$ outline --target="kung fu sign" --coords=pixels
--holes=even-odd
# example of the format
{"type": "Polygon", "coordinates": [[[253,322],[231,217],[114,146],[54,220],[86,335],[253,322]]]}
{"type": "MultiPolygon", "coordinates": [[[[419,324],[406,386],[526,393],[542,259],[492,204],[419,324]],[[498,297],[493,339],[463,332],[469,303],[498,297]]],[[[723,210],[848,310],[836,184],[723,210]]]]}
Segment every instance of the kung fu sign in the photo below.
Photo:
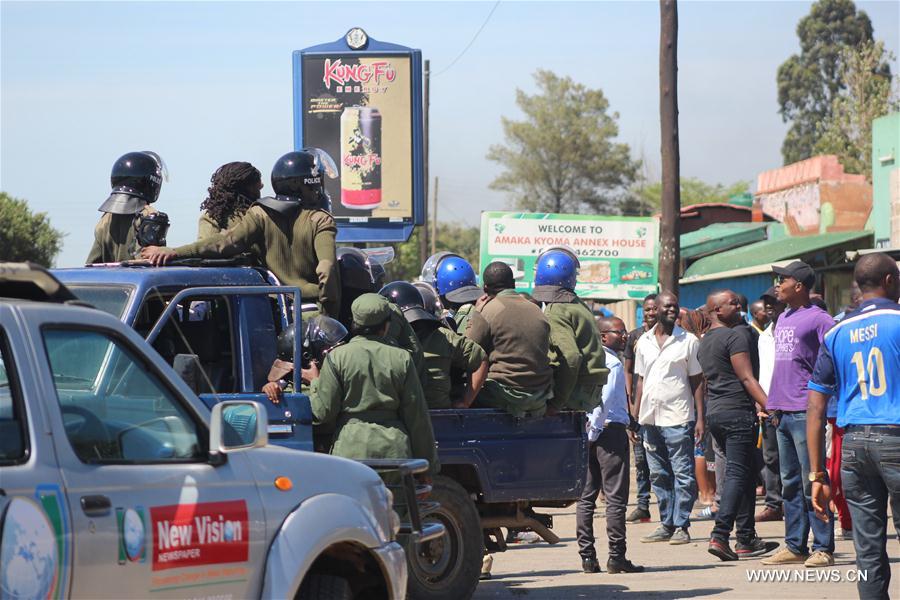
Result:
{"type": "Polygon", "coordinates": [[[400,241],[408,238],[414,224],[422,224],[424,209],[423,118],[422,107],[422,75],[420,51],[372,40],[362,29],[354,28],[336,42],[294,52],[294,144],[296,149],[313,146],[323,149],[332,157],[339,170],[338,179],[326,179],[326,188],[332,200],[332,212],[339,224],[338,239],[342,241],[400,241]]]}

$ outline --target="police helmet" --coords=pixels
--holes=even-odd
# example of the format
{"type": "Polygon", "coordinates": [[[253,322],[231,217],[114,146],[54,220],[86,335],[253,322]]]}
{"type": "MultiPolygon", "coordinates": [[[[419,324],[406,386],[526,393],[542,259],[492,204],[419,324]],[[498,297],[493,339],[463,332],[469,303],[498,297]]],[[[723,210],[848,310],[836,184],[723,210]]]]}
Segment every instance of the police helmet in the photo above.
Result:
{"type": "Polygon", "coordinates": [[[372,292],[377,290],[375,279],[368,256],[361,250],[351,247],[341,247],[336,249],[336,254],[340,271],[341,284],[343,288],[347,288],[372,292]]]}
{"type": "Polygon", "coordinates": [[[461,304],[473,303],[484,293],[482,288],[478,286],[474,269],[465,259],[458,255],[450,253],[440,253],[432,256],[429,260],[435,259],[430,267],[426,260],[426,266],[423,270],[423,281],[430,283],[439,295],[454,303],[461,304]],[[433,274],[430,279],[426,279],[426,269],[433,270],[433,274]]]}
{"type": "Polygon", "coordinates": [[[158,198],[163,181],[168,179],[168,173],[164,162],[158,154],[148,151],[130,152],[120,157],[114,164],[111,171],[110,180],[112,188],[111,194],[99,209],[100,211],[118,214],[136,214],[147,204],[155,202],[158,198]]]}
{"type": "Polygon", "coordinates": [[[283,360],[293,360],[295,333],[295,329],[293,325],[288,325],[277,337],[276,347],[279,358],[283,360]]]}
{"type": "Polygon", "coordinates": [[[535,264],[535,270],[534,285],[542,285],[557,286],[571,290],[575,288],[580,267],[580,262],[573,250],[569,248],[556,246],[544,251],[539,256],[535,264]]]}
{"type": "Polygon", "coordinates": [[[422,297],[424,309],[440,318],[443,312],[443,307],[437,294],[433,287],[427,283],[422,281],[417,281],[412,284],[419,292],[422,297]]]}
{"type": "Polygon", "coordinates": [[[304,340],[304,349],[311,358],[321,363],[327,353],[334,347],[346,339],[348,332],[347,328],[337,320],[323,315],[319,315],[310,319],[306,325],[304,340]]]}
{"type": "Polygon", "coordinates": [[[331,199],[325,190],[324,177],[337,178],[337,169],[334,162],[326,152],[317,148],[305,148],[299,151],[289,152],[278,159],[273,167],[271,175],[271,183],[277,196],[299,201],[304,208],[319,208],[331,211],[331,199]]]}
{"type": "Polygon", "coordinates": [[[437,317],[425,309],[423,298],[418,289],[410,283],[403,281],[395,281],[383,287],[378,293],[398,306],[402,311],[408,322],[412,323],[421,320],[427,320],[438,321],[437,317]]]}

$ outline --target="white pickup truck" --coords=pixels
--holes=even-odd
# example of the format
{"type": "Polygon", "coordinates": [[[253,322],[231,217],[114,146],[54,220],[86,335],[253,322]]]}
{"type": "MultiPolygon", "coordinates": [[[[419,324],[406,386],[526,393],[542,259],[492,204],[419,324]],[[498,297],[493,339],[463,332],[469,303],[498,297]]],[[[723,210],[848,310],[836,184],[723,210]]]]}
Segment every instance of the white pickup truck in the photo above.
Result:
{"type": "Polygon", "coordinates": [[[299,452],[267,445],[267,418],[259,403],[244,401],[219,403],[210,411],[137,333],[102,311],[72,305],[73,297],[48,274],[44,280],[17,265],[0,265],[0,598],[125,598],[385,598],[399,600],[406,596],[407,572],[403,549],[395,540],[400,521],[392,508],[392,495],[373,470],[357,462],[310,452],[299,452]]]}

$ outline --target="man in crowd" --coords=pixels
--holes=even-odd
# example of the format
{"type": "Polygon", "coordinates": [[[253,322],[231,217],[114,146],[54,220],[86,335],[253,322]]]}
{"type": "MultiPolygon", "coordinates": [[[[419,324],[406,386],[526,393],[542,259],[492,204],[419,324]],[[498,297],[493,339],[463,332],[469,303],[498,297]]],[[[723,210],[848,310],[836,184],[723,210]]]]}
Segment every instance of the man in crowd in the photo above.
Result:
{"type": "Polygon", "coordinates": [[[766,310],[765,302],[761,299],[759,299],[750,304],[749,309],[751,317],[749,324],[758,334],[762,334],[763,332],[769,324],[769,319],[766,310]]]}
{"type": "Polygon", "coordinates": [[[845,428],[842,472],[844,492],[851,511],[857,569],[868,576],[857,579],[859,597],[865,599],[889,598],[891,572],[887,550],[887,501],[890,496],[896,529],[900,507],[900,414],[900,304],[900,275],[896,262],[886,254],[874,253],[859,258],[853,275],[863,295],[858,310],[848,315],[826,334],[809,385],[809,410],[807,427],[812,503],[817,518],[830,527],[833,519],[828,510],[831,493],[827,474],[824,470],[824,417],[828,396],[837,396],[837,426],[845,428]]]}
{"type": "Polygon", "coordinates": [[[608,573],[624,573],[643,572],[643,567],[634,564],[626,558],[626,535],[625,514],[629,491],[629,444],[626,430],[630,421],[625,390],[624,368],[617,354],[625,348],[626,335],[625,322],[613,316],[599,319],[598,328],[602,339],[605,362],[610,371],[602,393],[602,403],[588,415],[588,437],[590,442],[588,456],[588,474],[583,493],[577,505],[577,539],[584,573],[600,572],[594,545],[593,518],[597,498],[602,488],[606,501],[606,524],[609,549],[607,568],[608,573]]]}
{"type": "Polygon", "coordinates": [[[487,352],[489,365],[487,379],[475,403],[476,407],[501,409],[520,417],[539,417],[545,414],[548,402],[552,397],[552,372],[548,356],[549,342],[549,323],[539,307],[516,292],[513,273],[508,264],[496,260],[486,267],[483,276],[485,294],[476,302],[476,309],[483,318],[470,319],[465,335],[487,352]]]}
{"type": "Polygon", "coordinates": [[[751,341],[738,329],[742,320],[739,299],[734,292],[726,290],[710,294],[707,299],[707,310],[711,323],[710,328],[702,338],[698,355],[707,384],[707,399],[706,416],[710,433],[724,453],[726,461],[724,483],[708,550],[712,554],[724,561],[736,560],[741,556],[757,556],[773,550],[778,544],[774,542],[764,543],[756,534],[754,518],[755,496],[757,421],[757,406],[764,410],[766,403],[766,396],[753,374],[750,357],[751,341]],[[730,547],[728,539],[736,522],[737,543],[734,550],[730,547]]]}
{"type": "MultiPolygon", "coordinates": [[[[762,424],[763,436],[762,445],[763,463],[762,472],[765,489],[765,507],[755,515],[755,522],[778,521],[783,520],[782,490],[776,428],[771,417],[765,411],[759,414],[762,424]]],[[[759,383],[765,393],[768,394],[774,367],[775,351],[774,325],[786,306],[777,299],[777,293],[774,287],[770,287],[760,298],[763,303],[768,324],[760,334],[757,342],[759,359],[759,383]]]]}
{"type": "Polygon", "coordinates": [[[775,346],[775,363],[768,398],[767,409],[775,411],[785,519],[785,547],[762,563],[769,565],[804,563],[808,567],[833,566],[834,539],[833,514],[829,511],[828,522],[824,523],[816,518],[811,503],[809,482],[804,479],[809,470],[807,447],[807,385],[812,374],[819,348],[826,332],[834,325],[833,319],[824,311],[810,303],[810,295],[815,282],[815,274],[812,268],[802,261],[794,261],[786,266],[772,268],[778,280],[777,297],[789,307],[779,318],[774,330],[775,346]],[[811,528],[813,534],[812,555],[808,554],[808,539],[811,528]]]}
{"type": "MultiPolygon", "coordinates": [[[[656,325],[657,313],[657,294],[650,294],[644,298],[642,306],[643,317],[641,326],[629,332],[626,343],[623,362],[626,390],[629,401],[629,407],[632,412],[636,399],[635,395],[637,382],[634,372],[635,347],[639,338],[656,325]]],[[[641,433],[639,432],[634,436],[633,447],[636,474],[637,496],[637,506],[627,517],[627,522],[650,522],[649,506],[650,500],[650,475],[641,433]]]]}
{"type": "Polygon", "coordinates": [[[634,410],[643,433],[653,490],[657,497],[660,513],[660,526],[649,535],[642,538],[642,542],[668,542],[672,544],[690,544],[690,516],[697,494],[694,466],[694,440],[702,439],[704,434],[702,370],[697,357],[699,339],[674,324],[679,316],[678,299],[672,292],[663,292],[657,298],[658,309],[657,324],[640,338],[636,347],[635,370],[638,380],[634,410]]]}

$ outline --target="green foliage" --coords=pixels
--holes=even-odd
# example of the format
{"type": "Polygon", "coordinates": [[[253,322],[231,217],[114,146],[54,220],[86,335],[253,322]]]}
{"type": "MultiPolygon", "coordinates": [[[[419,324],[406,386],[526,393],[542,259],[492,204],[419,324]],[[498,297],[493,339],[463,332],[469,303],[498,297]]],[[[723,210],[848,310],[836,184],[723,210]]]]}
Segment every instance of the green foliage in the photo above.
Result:
{"type": "MultiPolygon", "coordinates": [[[[813,5],[809,14],[801,19],[797,28],[801,52],[792,56],[779,67],[777,76],[779,111],[784,121],[792,123],[781,148],[785,165],[813,156],[818,134],[818,124],[831,116],[834,100],[847,86],[842,77],[844,50],[872,41],[872,23],[864,11],[857,11],[853,0],[820,0],[813,5]]],[[[889,64],[883,62],[878,71],[890,75],[889,64]]]]}
{"type": "MultiPolygon", "coordinates": [[[[729,185],[718,184],[709,184],[698,179],[689,177],[681,177],[680,182],[680,192],[681,204],[685,206],[694,204],[726,202],[732,197],[749,191],[750,181],[739,181],[729,185]]],[[[632,187],[630,197],[627,202],[623,202],[621,206],[622,214],[648,216],[659,210],[661,205],[662,186],[661,181],[649,184],[643,183],[632,187]]]]}
{"type": "Polygon", "coordinates": [[[893,60],[892,53],[886,52],[882,42],[868,42],[856,48],[842,51],[840,77],[847,87],[833,99],[831,114],[819,127],[820,136],[815,147],[816,154],[836,154],[847,172],[863,174],[871,181],[872,173],[871,157],[872,151],[872,121],[900,108],[896,91],[892,89],[892,76],[882,67],[893,60]]]}
{"type": "MultiPolygon", "coordinates": [[[[480,245],[480,229],[456,223],[439,223],[437,227],[437,235],[436,252],[449,251],[458,254],[470,262],[477,272],[479,263],[480,245]]],[[[419,254],[419,237],[422,233],[422,227],[416,227],[408,242],[394,245],[395,251],[395,259],[387,265],[388,275],[387,281],[401,280],[406,281],[412,281],[420,275],[422,266],[419,254]]],[[[425,258],[430,255],[430,240],[425,258]]]]}
{"type": "Polygon", "coordinates": [[[612,142],[618,134],[617,113],[608,114],[609,104],[602,91],[587,88],[568,77],[560,77],[550,71],[538,70],[534,75],[539,91],[536,95],[528,95],[521,90],[516,90],[516,103],[526,117],[523,121],[501,118],[506,142],[490,146],[487,158],[500,164],[505,170],[490,184],[492,189],[508,192],[516,208],[538,212],[613,212],[626,187],[633,182],[639,165],[631,159],[628,145],[612,142]]]}
{"type": "Polygon", "coordinates": [[[26,201],[14,198],[4,192],[0,192],[0,260],[14,262],[31,261],[50,268],[61,249],[64,234],[51,226],[46,213],[32,213],[29,209],[26,201]]]}

